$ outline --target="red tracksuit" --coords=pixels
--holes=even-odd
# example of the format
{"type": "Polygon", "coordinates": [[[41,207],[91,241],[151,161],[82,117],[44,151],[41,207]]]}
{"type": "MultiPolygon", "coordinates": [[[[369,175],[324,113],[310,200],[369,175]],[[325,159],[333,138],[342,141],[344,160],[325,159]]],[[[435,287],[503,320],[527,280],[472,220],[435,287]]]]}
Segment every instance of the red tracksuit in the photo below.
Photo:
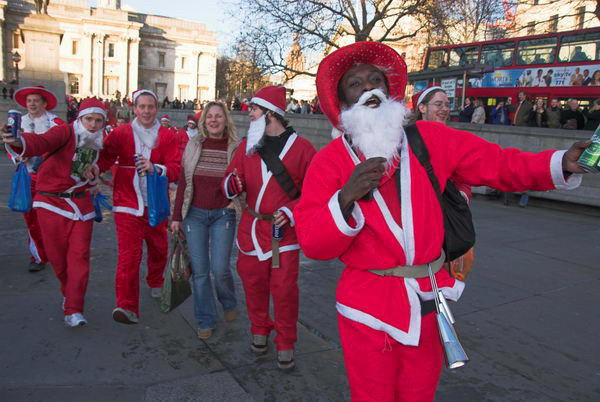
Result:
{"type": "Polygon", "coordinates": [[[155,227],[151,227],[148,222],[147,209],[144,204],[142,192],[145,179],[140,178],[134,166],[134,153],[144,153],[154,165],[161,168],[171,183],[179,177],[180,165],[180,155],[178,151],[176,138],[170,129],[161,126],[158,130],[157,138],[152,151],[145,151],[139,138],[134,132],[131,123],[116,127],[105,139],[103,156],[98,163],[101,171],[105,171],[118,161],[116,173],[113,178],[114,189],[113,196],[113,208],[118,240],[118,263],[115,282],[117,307],[132,311],[139,315],[139,272],[142,255],[143,242],[146,242],[148,252],[146,281],[149,287],[154,288],[161,287],[163,283],[163,274],[167,259],[168,249],[168,240],[166,228],[166,221],[155,227]]]}
{"type": "MultiPolygon", "coordinates": [[[[293,349],[297,338],[298,300],[298,288],[297,284],[299,260],[299,246],[297,242],[293,212],[298,199],[292,200],[276,181],[258,154],[246,155],[246,140],[242,140],[227,170],[224,185],[225,193],[232,171],[236,169],[243,184],[248,206],[260,214],[271,215],[278,210],[285,212],[291,222],[283,227],[284,236],[280,243],[280,268],[271,268],[271,257],[272,222],[255,219],[246,208],[243,212],[237,234],[237,245],[240,251],[237,263],[237,269],[243,283],[252,334],[268,336],[274,328],[277,333],[275,341],[278,350],[293,349]],[[269,314],[269,299],[273,297],[275,317],[274,323],[269,314]]],[[[294,133],[288,139],[279,156],[297,187],[301,189],[306,170],[316,151],[310,142],[294,133]]]]}
{"type": "MultiPolygon", "coordinates": [[[[432,401],[442,367],[442,350],[433,313],[422,317],[420,299],[425,301],[434,299],[429,278],[419,279],[377,275],[367,271],[430,263],[440,256],[444,234],[441,209],[426,172],[404,139],[398,161],[388,168],[371,200],[356,202],[350,218],[345,220],[339,206],[338,193],[347,182],[355,166],[365,158],[357,156],[344,137],[333,141],[315,156],[305,178],[302,197],[294,212],[299,240],[306,257],[322,260],[339,258],[346,266],[339,280],[336,296],[340,333],[353,401],[432,401]],[[393,172],[400,168],[400,200],[393,172]]],[[[577,186],[581,178],[574,174],[567,184],[562,173],[562,153],[550,151],[535,154],[501,148],[467,132],[456,130],[439,123],[418,121],[417,125],[429,152],[433,168],[440,184],[444,186],[448,178],[470,185],[487,185],[504,191],[545,190],[577,186]]],[[[465,284],[452,278],[443,268],[436,275],[437,282],[447,299],[458,300],[465,284]]]]}
{"type": "MultiPolygon", "coordinates": [[[[84,197],[71,199],[45,195],[39,192],[59,193],[68,192],[78,193],[85,192],[92,184],[76,175],[72,170],[76,148],[76,138],[71,125],[62,125],[51,128],[46,134],[22,133],[24,148],[23,157],[30,157],[48,153],[49,155],[39,169],[37,175],[37,192],[33,199],[33,207],[36,212],[48,258],[61,284],[61,291],[65,299],[64,315],[84,312],[84,299],[89,277],[89,262],[94,210],[90,195],[86,193],[84,197]]],[[[98,159],[97,152],[94,159],[98,159]]]]}

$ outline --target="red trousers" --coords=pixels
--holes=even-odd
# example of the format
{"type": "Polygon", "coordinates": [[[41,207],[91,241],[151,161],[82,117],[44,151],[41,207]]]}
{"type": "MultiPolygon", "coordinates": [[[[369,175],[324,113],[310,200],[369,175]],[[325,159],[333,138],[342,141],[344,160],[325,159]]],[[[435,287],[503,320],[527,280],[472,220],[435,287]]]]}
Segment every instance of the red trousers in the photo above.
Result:
{"type": "MultiPolygon", "coordinates": [[[[41,264],[44,264],[48,262],[48,258],[44,246],[41,229],[38,222],[37,209],[33,209],[29,212],[23,214],[28,230],[29,236],[29,247],[31,255],[31,261],[41,264]]],[[[31,187],[32,199],[36,193],[35,191],[36,177],[35,175],[31,175],[31,187]]]]}
{"type": "Polygon", "coordinates": [[[69,219],[39,207],[36,211],[49,260],[61,285],[61,291],[65,299],[64,315],[70,315],[76,313],[82,313],[84,309],[84,299],[88,283],[90,262],[90,245],[92,236],[93,220],[83,221],[69,219]]]}
{"type": "Polygon", "coordinates": [[[298,272],[299,266],[299,250],[280,253],[280,268],[271,268],[271,259],[261,262],[255,257],[239,253],[237,263],[237,270],[243,284],[252,334],[268,336],[274,328],[277,334],[274,341],[278,350],[292,350],[297,339],[297,324],[299,308],[298,272]],[[269,304],[271,295],[273,299],[275,320],[272,320],[269,314],[269,304]]]}
{"type": "Polygon", "coordinates": [[[166,227],[167,220],[155,227],[151,227],[148,223],[147,208],[143,216],[139,217],[126,213],[118,212],[114,213],[118,242],[118,261],[115,284],[116,296],[116,303],[118,307],[135,312],[139,317],[139,274],[142,255],[143,242],[145,241],[147,246],[147,271],[146,281],[149,287],[154,288],[161,287],[164,279],[163,275],[168,256],[168,239],[166,227]]]}
{"type": "Polygon", "coordinates": [[[360,323],[348,319],[338,314],[338,321],[344,356],[351,392],[352,401],[370,401],[385,402],[389,401],[424,402],[433,402],[441,373],[444,357],[435,314],[431,313],[422,317],[419,346],[407,346],[399,343],[382,331],[374,330],[360,323]]]}

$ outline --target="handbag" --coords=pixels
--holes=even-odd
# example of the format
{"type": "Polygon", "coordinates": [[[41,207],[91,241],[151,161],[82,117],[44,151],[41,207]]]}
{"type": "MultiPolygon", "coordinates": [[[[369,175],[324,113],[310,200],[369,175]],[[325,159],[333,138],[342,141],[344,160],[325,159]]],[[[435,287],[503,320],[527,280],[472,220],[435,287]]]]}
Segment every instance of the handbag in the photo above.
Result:
{"type": "Polygon", "coordinates": [[[12,211],[25,213],[31,211],[32,203],[31,182],[31,178],[29,174],[25,163],[19,162],[17,165],[16,173],[12,176],[11,191],[9,198],[8,206],[12,211]]]}
{"type": "Polygon", "coordinates": [[[153,227],[157,226],[166,220],[170,214],[170,205],[168,195],[168,180],[166,176],[159,175],[155,172],[146,174],[147,182],[147,190],[148,212],[149,225],[153,227]]]}
{"type": "Polygon", "coordinates": [[[186,241],[182,239],[176,234],[172,238],[173,247],[168,258],[168,265],[165,271],[163,286],[161,290],[161,295],[160,308],[162,312],[167,313],[175,309],[189,297],[192,293],[189,278],[191,270],[187,249],[186,241]]]}
{"type": "Polygon", "coordinates": [[[461,194],[453,182],[449,179],[446,183],[445,189],[443,194],[440,193],[440,186],[432,168],[428,151],[418,130],[415,124],[405,127],[409,144],[420,163],[425,169],[439,201],[442,210],[445,236],[443,248],[446,254],[446,261],[449,262],[455,260],[469,251],[475,245],[475,231],[471,212],[467,201],[461,194]]]}

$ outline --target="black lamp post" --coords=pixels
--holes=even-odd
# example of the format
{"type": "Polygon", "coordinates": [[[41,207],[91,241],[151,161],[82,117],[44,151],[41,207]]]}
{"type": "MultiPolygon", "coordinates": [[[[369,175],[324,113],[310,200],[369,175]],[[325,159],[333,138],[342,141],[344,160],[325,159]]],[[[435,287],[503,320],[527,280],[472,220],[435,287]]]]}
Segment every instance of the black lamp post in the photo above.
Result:
{"type": "Polygon", "coordinates": [[[12,60],[15,64],[16,83],[18,86],[19,82],[19,70],[18,65],[21,60],[21,57],[19,53],[18,52],[14,52],[12,56],[12,60]]]}

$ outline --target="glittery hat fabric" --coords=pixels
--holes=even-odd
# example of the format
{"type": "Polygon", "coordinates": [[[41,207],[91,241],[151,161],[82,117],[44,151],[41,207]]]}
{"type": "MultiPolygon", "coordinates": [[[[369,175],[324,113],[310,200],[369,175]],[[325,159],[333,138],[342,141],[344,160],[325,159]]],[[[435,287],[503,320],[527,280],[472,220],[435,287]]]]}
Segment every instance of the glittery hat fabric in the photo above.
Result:
{"type": "Polygon", "coordinates": [[[350,68],[357,64],[371,64],[380,68],[386,76],[388,83],[390,97],[399,101],[403,100],[407,79],[407,68],[404,60],[393,48],[378,42],[356,42],[356,43],[343,47],[330,54],[321,61],[317,72],[316,85],[321,109],[327,116],[334,127],[340,128],[340,104],[337,91],[339,81],[350,68]]]}

